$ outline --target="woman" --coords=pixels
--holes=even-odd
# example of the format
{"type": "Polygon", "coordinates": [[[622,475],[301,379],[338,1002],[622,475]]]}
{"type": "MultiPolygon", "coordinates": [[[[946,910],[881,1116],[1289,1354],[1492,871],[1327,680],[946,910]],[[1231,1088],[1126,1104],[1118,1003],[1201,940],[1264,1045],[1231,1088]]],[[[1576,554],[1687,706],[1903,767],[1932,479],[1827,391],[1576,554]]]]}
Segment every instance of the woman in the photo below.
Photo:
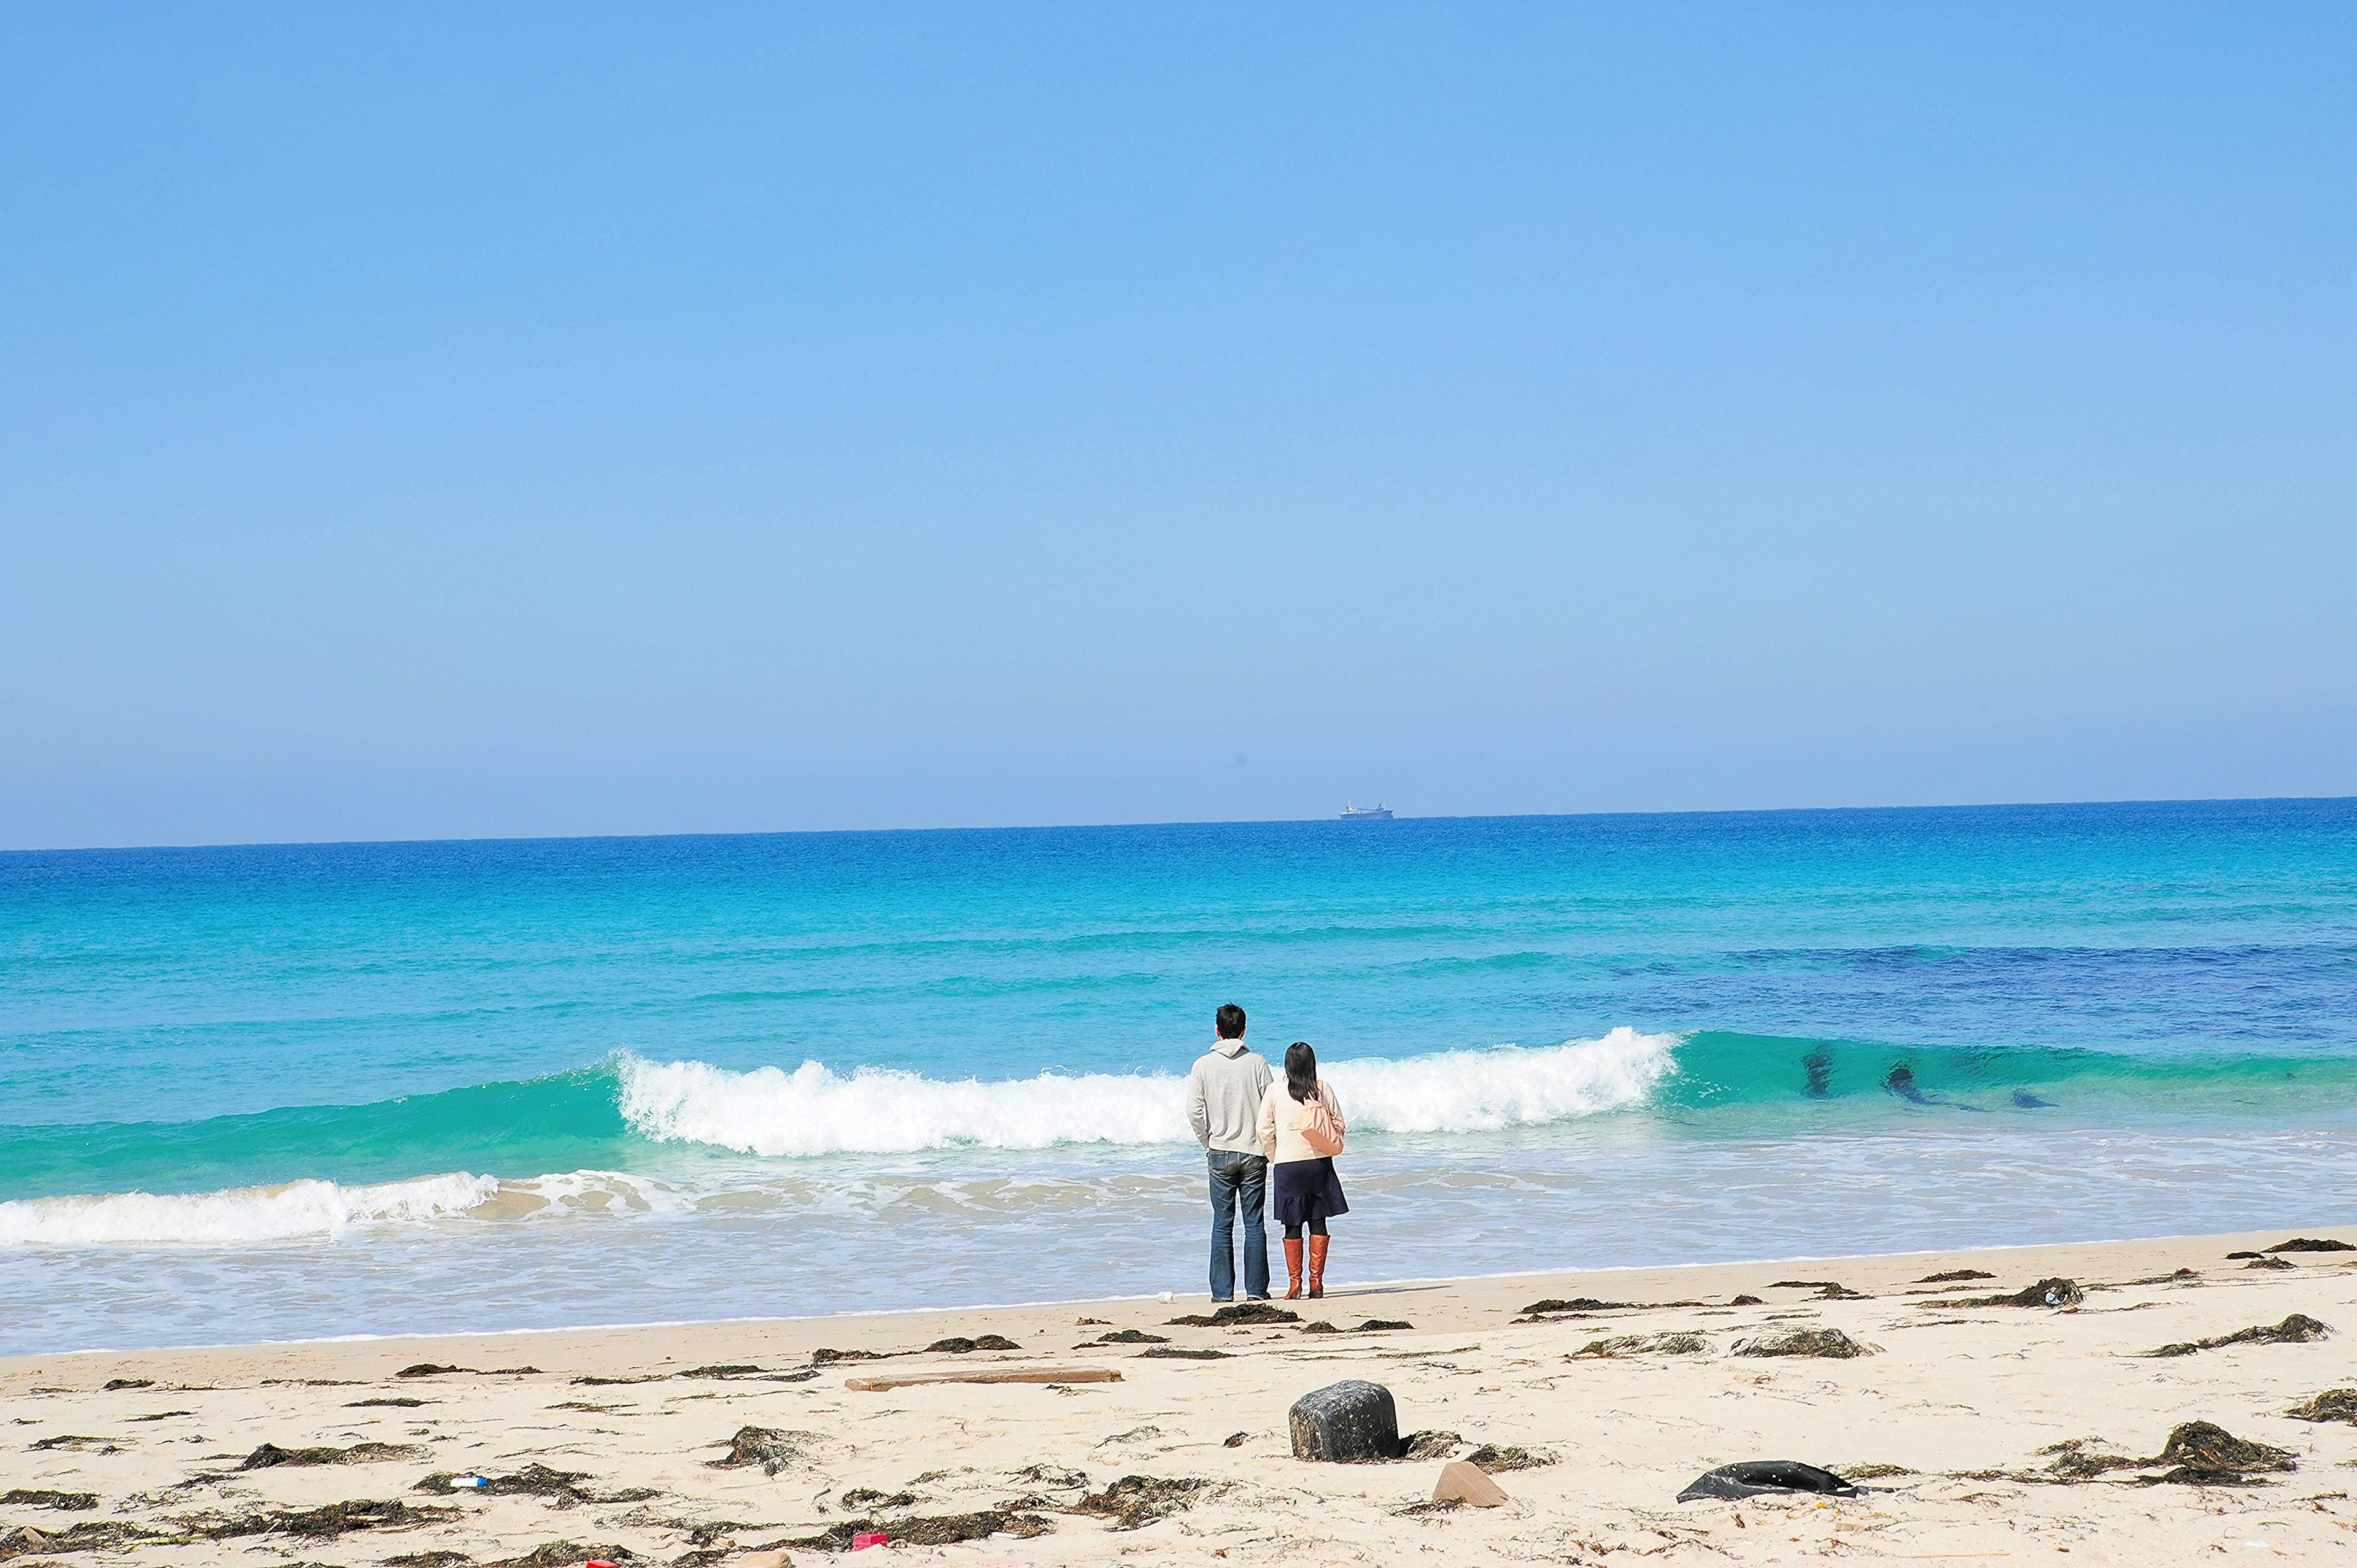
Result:
{"type": "Polygon", "coordinates": [[[1286,1050],[1284,1080],[1271,1083],[1260,1102],[1257,1131],[1264,1152],[1272,1164],[1270,1175],[1275,1217],[1284,1227],[1284,1248],[1289,1276],[1287,1301],[1303,1296],[1304,1230],[1308,1231],[1308,1297],[1321,1298],[1329,1245],[1327,1220],[1349,1210],[1330,1157],[1340,1150],[1345,1129],[1339,1101],[1318,1077],[1314,1051],[1307,1042],[1296,1041],[1286,1050]]]}

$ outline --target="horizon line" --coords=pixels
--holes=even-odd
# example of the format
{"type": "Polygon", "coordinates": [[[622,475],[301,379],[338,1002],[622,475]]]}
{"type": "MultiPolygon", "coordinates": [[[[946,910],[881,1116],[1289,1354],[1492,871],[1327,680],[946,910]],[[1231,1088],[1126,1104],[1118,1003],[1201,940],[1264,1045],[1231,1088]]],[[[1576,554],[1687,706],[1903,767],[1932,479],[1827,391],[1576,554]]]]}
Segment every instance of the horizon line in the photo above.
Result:
{"type": "MultiPolygon", "coordinates": [[[[1162,828],[1257,827],[1341,823],[1340,813],[1320,817],[856,828],[818,828],[591,833],[237,841],[0,848],[0,856],[129,854],[237,849],[347,848],[461,844],[516,844],[819,836],[1084,832],[1162,828]]],[[[2103,800],[2007,801],[1446,814],[1410,816],[1395,812],[1390,820],[1399,822],[1566,821],[1641,817],[1795,816],[1899,812],[1974,812],[2093,807],[2221,806],[2357,801],[2357,795],[2289,795],[2249,797],[2119,798],[2103,800]]],[[[1391,832],[1365,822],[1358,831],[1391,832]]]]}

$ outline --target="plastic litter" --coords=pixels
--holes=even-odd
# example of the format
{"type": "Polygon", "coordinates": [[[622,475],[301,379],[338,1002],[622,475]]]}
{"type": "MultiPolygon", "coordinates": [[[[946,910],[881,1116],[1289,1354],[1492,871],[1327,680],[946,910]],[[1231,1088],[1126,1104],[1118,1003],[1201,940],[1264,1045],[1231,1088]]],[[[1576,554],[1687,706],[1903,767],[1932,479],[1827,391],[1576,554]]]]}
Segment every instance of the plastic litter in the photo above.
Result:
{"type": "Polygon", "coordinates": [[[478,1476],[454,1477],[449,1484],[454,1488],[466,1488],[479,1489],[488,1487],[490,1482],[488,1477],[478,1476]]]}
{"type": "Polygon", "coordinates": [[[851,1545],[853,1551],[888,1546],[888,1535],[883,1531],[856,1533],[853,1536],[851,1545]]]}
{"type": "Polygon", "coordinates": [[[1859,1488],[1840,1477],[1813,1466],[1790,1460],[1746,1461],[1719,1466],[1700,1477],[1678,1495],[1679,1502],[1706,1498],[1746,1498],[1770,1492],[1801,1492],[1842,1497],[1858,1497],[1859,1488]]]}

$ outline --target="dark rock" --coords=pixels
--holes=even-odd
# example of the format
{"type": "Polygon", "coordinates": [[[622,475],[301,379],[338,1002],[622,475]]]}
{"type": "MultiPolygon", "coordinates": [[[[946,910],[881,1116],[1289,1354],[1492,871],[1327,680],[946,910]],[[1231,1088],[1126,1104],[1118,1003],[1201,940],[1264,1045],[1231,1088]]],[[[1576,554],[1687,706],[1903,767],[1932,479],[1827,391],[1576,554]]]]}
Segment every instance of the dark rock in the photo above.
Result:
{"type": "Polygon", "coordinates": [[[1402,1452],[1395,1403],[1388,1388],[1362,1380],[1347,1380],[1305,1394],[1291,1406],[1288,1418],[1293,1455],[1300,1460],[1351,1463],[1392,1459],[1402,1452]]]}
{"type": "Polygon", "coordinates": [[[2332,1239],[2294,1238],[2264,1250],[2270,1253],[2295,1252],[2337,1252],[2357,1251],[2357,1247],[2348,1242],[2332,1239]]]}
{"type": "Polygon", "coordinates": [[[1767,1493],[1805,1493],[1842,1497],[1858,1497],[1860,1489],[1841,1477],[1813,1466],[1788,1460],[1741,1462],[1720,1466],[1699,1477],[1677,1496],[1680,1502],[1706,1498],[1745,1498],[1767,1493]]]}
{"type": "Polygon", "coordinates": [[[1762,1335],[1736,1341],[1731,1354],[1746,1357],[1803,1357],[1826,1359],[1852,1359],[1874,1353],[1871,1348],[1853,1339],[1840,1329],[1816,1328],[1762,1335]]]}
{"type": "Polygon", "coordinates": [[[2275,1326],[2256,1326],[2228,1335],[2195,1341],[2167,1345],[2147,1354],[2158,1358],[2180,1356],[2242,1343],[2308,1343],[2329,1337],[2332,1329],[2318,1320],[2295,1312],[2275,1326]]]}
{"type": "Polygon", "coordinates": [[[2292,1418],[2311,1422],[2341,1422],[2357,1424],[2357,1390],[2335,1389],[2326,1391],[2284,1412],[2292,1418]]]}

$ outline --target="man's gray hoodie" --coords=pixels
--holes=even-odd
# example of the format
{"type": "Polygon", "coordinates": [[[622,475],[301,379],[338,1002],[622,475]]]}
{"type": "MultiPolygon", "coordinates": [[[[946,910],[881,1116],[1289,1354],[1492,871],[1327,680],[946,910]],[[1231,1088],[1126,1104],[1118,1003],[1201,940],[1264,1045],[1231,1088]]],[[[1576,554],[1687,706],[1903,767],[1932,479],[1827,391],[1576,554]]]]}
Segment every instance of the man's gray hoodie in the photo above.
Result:
{"type": "Polygon", "coordinates": [[[1275,1076],[1272,1068],[1240,1039],[1222,1039],[1192,1066],[1188,1085],[1188,1113],[1194,1134],[1207,1150],[1259,1155],[1263,1153],[1257,1135],[1257,1118],[1261,1098],[1275,1076]]]}

